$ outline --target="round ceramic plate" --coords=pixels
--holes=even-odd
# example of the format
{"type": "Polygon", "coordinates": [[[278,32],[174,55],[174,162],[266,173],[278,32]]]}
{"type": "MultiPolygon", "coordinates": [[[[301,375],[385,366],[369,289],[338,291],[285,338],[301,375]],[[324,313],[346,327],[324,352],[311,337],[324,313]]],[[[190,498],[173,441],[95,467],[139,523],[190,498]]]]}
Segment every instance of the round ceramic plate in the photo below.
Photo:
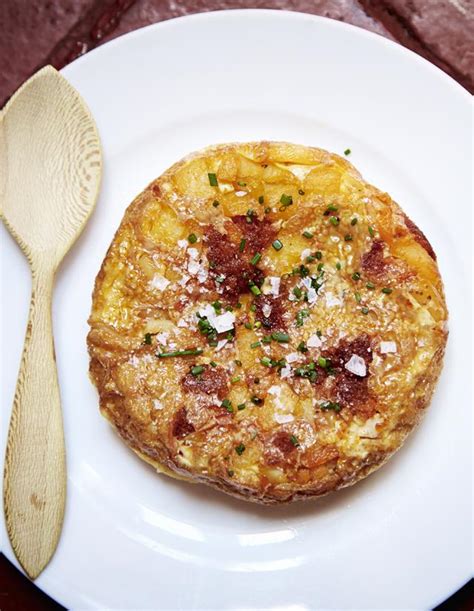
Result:
{"type": "MultiPolygon", "coordinates": [[[[436,605],[463,584],[471,574],[470,537],[470,362],[469,304],[470,226],[470,95],[446,75],[411,52],[380,37],[348,25],[303,14],[272,11],[233,11],[203,14],[160,23],[115,40],[69,65],[63,72],[92,109],[103,143],[105,172],[100,201],[85,231],[58,274],[54,303],[54,326],[64,414],[69,478],[64,530],[56,555],[36,583],[68,608],[191,609],[425,608],[436,605]],[[437,252],[450,310],[450,335],[443,374],[424,422],[387,466],[354,487],[318,500],[281,507],[261,507],[233,499],[201,485],[184,484],[159,475],[133,455],[99,415],[96,391],[88,379],[87,326],[94,278],[127,205],[152,179],[187,153],[213,143],[264,139],[284,140],[321,147],[339,153],[350,147],[350,159],[369,181],[389,192],[428,236],[437,252]]],[[[2,228],[2,310],[3,398],[8,407],[12,400],[27,313],[30,283],[26,260],[2,228]]],[[[3,450],[10,409],[2,410],[3,450]]],[[[7,557],[14,557],[2,531],[7,557]]]]}

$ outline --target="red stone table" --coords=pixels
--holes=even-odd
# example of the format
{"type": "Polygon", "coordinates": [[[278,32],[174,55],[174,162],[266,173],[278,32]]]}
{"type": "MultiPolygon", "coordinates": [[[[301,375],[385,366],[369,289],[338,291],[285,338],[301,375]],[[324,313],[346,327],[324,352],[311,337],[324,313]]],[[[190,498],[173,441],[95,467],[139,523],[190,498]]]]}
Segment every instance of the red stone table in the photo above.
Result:
{"type": "MultiPolygon", "coordinates": [[[[146,25],[178,16],[199,12],[230,8],[263,8],[286,9],[316,14],[347,22],[375,32],[400,43],[423,56],[449,74],[474,94],[474,0],[0,0],[0,107],[21,83],[39,68],[48,63],[60,68],[79,56],[117,36],[146,25]]],[[[35,611],[62,609],[24,578],[4,557],[0,557],[0,611],[35,611]]],[[[474,608],[472,582],[441,607],[458,611],[468,611],[474,608]]]]}

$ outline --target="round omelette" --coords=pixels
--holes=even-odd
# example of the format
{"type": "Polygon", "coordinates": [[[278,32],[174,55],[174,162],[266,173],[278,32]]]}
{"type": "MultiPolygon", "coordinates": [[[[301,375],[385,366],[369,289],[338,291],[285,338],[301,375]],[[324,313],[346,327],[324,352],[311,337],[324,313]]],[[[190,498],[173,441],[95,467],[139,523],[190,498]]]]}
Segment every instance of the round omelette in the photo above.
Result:
{"type": "Polygon", "coordinates": [[[217,145],[184,158],[148,186],[128,207],[95,282],[88,340],[91,376],[99,391],[101,411],[136,454],[166,474],[201,482],[244,499],[264,503],[281,503],[316,496],[355,483],[385,462],[419,421],[429,403],[441,369],[447,334],[447,311],[435,253],[425,236],[388,195],[369,185],[346,159],[320,149],[278,142],[217,145]]]}

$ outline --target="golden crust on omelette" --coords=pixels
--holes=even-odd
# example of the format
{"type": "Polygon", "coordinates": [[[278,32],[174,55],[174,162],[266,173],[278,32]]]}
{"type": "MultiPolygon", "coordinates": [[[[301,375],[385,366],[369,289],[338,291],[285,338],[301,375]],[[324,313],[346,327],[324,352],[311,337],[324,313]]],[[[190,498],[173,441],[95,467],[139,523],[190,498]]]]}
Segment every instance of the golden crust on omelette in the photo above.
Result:
{"type": "Polygon", "coordinates": [[[382,464],[401,445],[428,405],[441,369],[447,334],[447,311],[435,255],[425,236],[390,197],[365,182],[349,161],[320,149],[276,142],[219,145],[194,154],[175,164],[141,193],[128,208],[96,279],[88,339],[91,375],[99,391],[101,411],[135,453],[165,473],[205,483],[242,498],[263,503],[280,503],[320,495],[357,482],[382,464]]]}

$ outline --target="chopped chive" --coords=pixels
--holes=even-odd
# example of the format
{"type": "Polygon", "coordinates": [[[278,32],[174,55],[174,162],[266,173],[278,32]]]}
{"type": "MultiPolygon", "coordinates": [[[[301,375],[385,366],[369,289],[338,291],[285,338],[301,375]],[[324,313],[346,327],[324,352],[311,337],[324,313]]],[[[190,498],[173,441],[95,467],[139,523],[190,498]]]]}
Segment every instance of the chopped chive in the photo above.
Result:
{"type": "Polygon", "coordinates": [[[242,304],[241,302],[237,302],[235,305],[235,306],[237,309],[241,309],[242,308],[242,304]]]}
{"type": "Polygon", "coordinates": [[[187,239],[190,244],[193,244],[197,242],[197,236],[193,233],[191,233],[188,237],[187,239]]]}
{"type": "Polygon", "coordinates": [[[317,267],[317,271],[321,272],[323,270],[324,266],[324,264],[323,263],[319,263],[317,267]]]}
{"type": "Polygon", "coordinates": [[[200,365],[198,365],[191,368],[191,374],[196,377],[197,376],[204,372],[204,366],[200,365]]]}
{"type": "Polygon", "coordinates": [[[257,347],[261,346],[261,342],[259,341],[257,341],[250,344],[250,348],[253,349],[257,348],[257,347]]]}
{"type": "Polygon", "coordinates": [[[208,173],[208,177],[210,186],[216,187],[218,186],[218,182],[217,177],[215,173],[208,173]]]}
{"type": "Polygon", "coordinates": [[[341,406],[338,402],[324,401],[324,402],[320,404],[320,406],[321,410],[326,411],[327,411],[331,410],[337,412],[341,411],[341,406]]]}
{"type": "Polygon", "coordinates": [[[232,412],[234,411],[233,408],[231,401],[228,399],[224,399],[221,404],[221,406],[225,408],[228,412],[232,412]]]}
{"type": "Polygon", "coordinates": [[[262,323],[260,321],[256,321],[254,324],[254,329],[258,329],[260,328],[262,323]]]}
{"type": "Polygon", "coordinates": [[[321,260],[322,258],[322,252],[320,251],[316,251],[314,257],[315,255],[316,259],[321,260]]]}
{"type": "Polygon", "coordinates": [[[254,285],[250,287],[251,292],[256,296],[257,296],[261,295],[261,291],[258,286],[254,285]]]}
{"type": "Polygon", "coordinates": [[[241,380],[241,376],[236,376],[232,378],[231,379],[231,383],[233,384],[237,383],[241,380]]]}
{"type": "Polygon", "coordinates": [[[216,200],[214,200],[212,204],[215,208],[219,206],[220,204],[220,202],[216,200]]]}
{"type": "Polygon", "coordinates": [[[367,315],[369,312],[369,308],[365,307],[364,306],[361,310],[364,315],[367,315]]]}
{"type": "Polygon", "coordinates": [[[291,435],[290,438],[290,440],[293,445],[293,446],[298,447],[300,445],[298,440],[296,436],[295,435],[291,435]]]}
{"type": "Polygon", "coordinates": [[[309,316],[309,311],[305,309],[300,311],[299,311],[296,316],[296,326],[301,327],[304,323],[304,319],[309,316]]]}
{"type": "Polygon", "coordinates": [[[235,470],[229,469],[228,468],[227,473],[229,477],[233,477],[235,472],[233,471],[235,470]]]}
{"type": "Polygon", "coordinates": [[[280,343],[287,343],[291,340],[288,334],[283,332],[275,332],[271,334],[272,339],[280,343]]]}
{"type": "Polygon", "coordinates": [[[247,329],[251,330],[253,327],[251,323],[246,322],[245,324],[244,322],[244,327],[247,329]]]}
{"type": "Polygon", "coordinates": [[[271,365],[271,359],[268,357],[264,357],[260,359],[261,364],[265,366],[270,367],[271,365]]]}
{"type": "Polygon", "coordinates": [[[211,303],[212,306],[216,311],[217,312],[221,310],[222,309],[222,305],[220,301],[217,300],[211,303]]]}
{"type": "Polygon", "coordinates": [[[302,235],[304,235],[302,236],[308,239],[312,239],[313,238],[313,234],[312,233],[308,231],[304,231],[302,235]]]}
{"type": "Polygon", "coordinates": [[[304,195],[305,193],[305,191],[301,189],[298,190],[299,195],[304,195]]]}
{"type": "Polygon", "coordinates": [[[351,221],[351,225],[354,226],[357,224],[358,220],[355,216],[351,221]]]}
{"type": "Polygon", "coordinates": [[[222,275],[217,276],[215,279],[216,282],[220,284],[224,282],[225,278],[225,276],[221,274],[222,275]]]}
{"type": "Polygon", "coordinates": [[[239,444],[239,445],[235,447],[235,450],[238,455],[241,456],[245,450],[245,445],[242,443],[239,444]]]}
{"type": "Polygon", "coordinates": [[[240,242],[239,249],[240,252],[243,252],[246,244],[246,239],[242,238],[240,242]]]}
{"type": "Polygon", "coordinates": [[[315,261],[317,259],[312,255],[310,255],[306,257],[305,262],[307,263],[311,263],[315,261]]]}
{"type": "Polygon", "coordinates": [[[392,289],[390,288],[386,288],[386,287],[381,289],[381,292],[385,294],[390,294],[392,293],[392,289]]]}
{"type": "Polygon", "coordinates": [[[280,201],[281,204],[283,209],[293,204],[293,199],[291,195],[282,194],[280,201]]]}
{"type": "Polygon", "coordinates": [[[151,345],[152,343],[152,334],[150,333],[145,333],[144,340],[144,344],[147,345],[151,345]]]}
{"type": "Polygon", "coordinates": [[[269,214],[271,212],[271,208],[270,207],[266,207],[264,210],[265,215],[266,214],[269,214]]]}
{"type": "Polygon", "coordinates": [[[351,149],[348,148],[344,150],[344,155],[348,156],[349,155],[351,154],[351,149]]]}
{"type": "Polygon", "coordinates": [[[340,221],[339,221],[338,217],[332,216],[331,216],[329,220],[332,225],[334,226],[338,226],[340,221]]]}
{"type": "Polygon", "coordinates": [[[309,351],[308,350],[308,349],[305,342],[303,340],[302,343],[301,341],[297,347],[297,351],[304,353],[309,351]]]}
{"type": "Polygon", "coordinates": [[[237,366],[242,366],[242,364],[241,360],[237,359],[235,359],[234,362],[237,366]]]}
{"type": "Polygon", "coordinates": [[[209,363],[211,367],[217,367],[217,363],[214,361],[212,361],[209,363]]]}
{"type": "Polygon", "coordinates": [[[253,312],[257,311],[256,310],[256,306],[255,304],[251,304],[250,309],[253,312]]]}
{"type": "Polygon", "coordinates": [[[361,296],[359,292],[355,292],[354,295],[356,302],[359,303],[361,302],[361,296]]]}
{"type": "Polygon", "coordinates": [[[261,341],[262,341],[262,343],[266,344],[270,344],[271,342],[271,336],[264,336],[261,341]]]}
{"type": "Polygon", "coordinates": [[[193,348],[194,349],[179,350],[170,352],[166,352],[158,353],[156,356],[160,358],[174,357],[185,356],[195,355],[199,355],[203,353],[203,349],[193,348]]]}
{"type": "Polygon", "coordinates": [[[375,289],[375,284],[371,282],[367,282],[366,284],[366,288],[371,289],[375,289]]]}
{"type": "Polygon", "coordinates": [[[253,265],[257,265],[257,264],[260,260],[262,256],[261,254],[257,252],[252,258],[250,261],[251,264],[253,265]]]}
{"type": "Polygon", "coordinates": [[[356,281],[358,281],[360,278],[360,273],[358,272],[354,272],[352,275],[352,279],[356,281]]]}
{"type": "Polygon", "coordinates": [[[341,270],[342,266],[340,262],[337,262],[335,267],[336,267],[337,270],[341,270]]]}
{"type": "Polygon", "coordinates": [[[332,204],[327,207],[325,213],[334,212],[338,211],[338,207],[336,205],[332,204]]]}
{"type": "Polygon", "coordinates": [[[281,250],[283,248],[283,244],[280,240],[276,239],[272,244],[272,247],[277,251],[281,250]]]}
{"type": "Polygon", "coordinates": [[[301,288],[297,287],[294,287],[292,291],[293,295],[295,295],[299,300],[302,296],[302,292],[301,288]]]}
{"type": "Polygon", "coordinates": [[[265,203],[264,202],[264,196],[262,195],[260,195],[258,199],[258,203],[261,204],[265,203]]]}
{"type": "Polygon", "coordinates": [[[325,358],[320,356],[317,360],[319,366],[323,368],[326,368],[328,365],[328,359],[325,358]]]}
{"type": "Polygon", "coordinates": [[[372,228],[374,227],[369,226],[368,229],[368,231],[371,237],[374,237],[375,233],[374,229],[372,228]]]}
{"type": "Polygon", "coordinates": [[[238,410],[241,411],[245,409],[246,405],[245,403],[240,403],[242,404],[238,404],[237,407],[238,410]]]}
{"type": "Polygon", "coordinates": [[[346,242],[354,240],[353,239],[353,238],[351,234],[346,234],[344,237],[344,239],[346,242]]]}
{"type": "Polygon", "coordinates": [[[239,181],[237,182],[238,186],[244,187],[248,185],[247,184],[246,182],[239,181]]]}
{"type": "Polygon", "coordinates": [[[261,405],[263,403],[263,399],[262,399],[259,397],[254,395],[254,396],[251,397],[251,401],[256,405],[261,405]]]}

